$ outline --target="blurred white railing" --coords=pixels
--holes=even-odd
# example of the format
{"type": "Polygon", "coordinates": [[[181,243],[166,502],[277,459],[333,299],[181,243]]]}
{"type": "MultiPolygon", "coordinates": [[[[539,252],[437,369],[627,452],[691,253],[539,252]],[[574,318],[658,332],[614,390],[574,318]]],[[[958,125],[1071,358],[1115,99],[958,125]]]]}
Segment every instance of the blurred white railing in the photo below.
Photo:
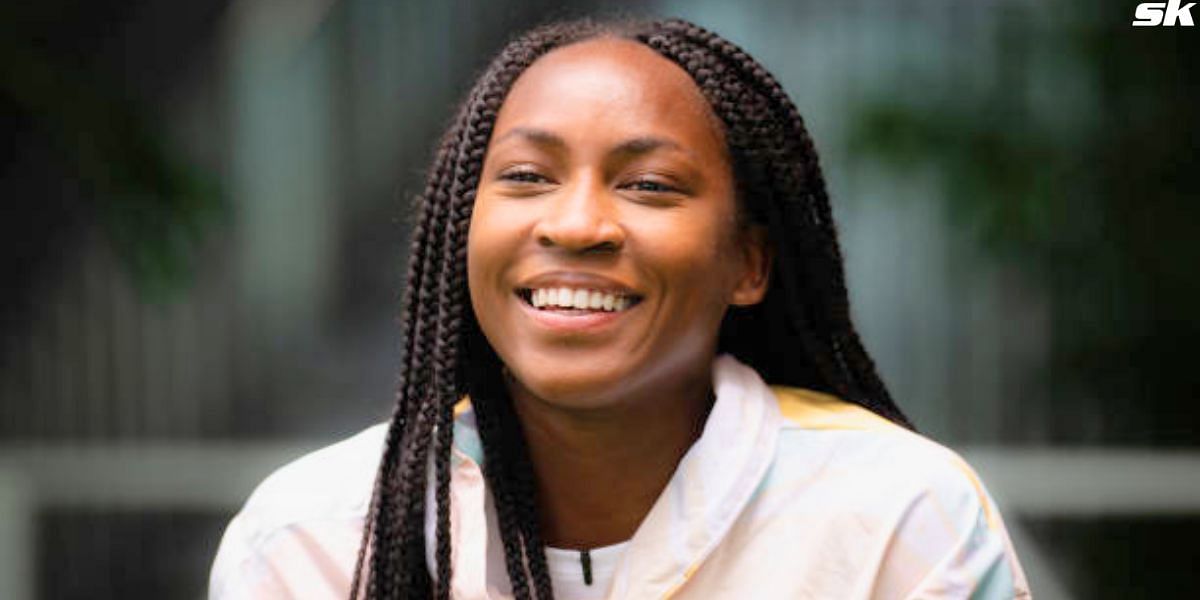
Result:
{"type": "MultiPolygon", "coordinates": [[[[12,445],[0,447],[0,597],[16,600],[33,597],[34,518],[39,510],[47,508],[128,509],[189,509],[231,513],[239,507],[257,483],[275,468],[324,443],[294,441],[273,443],[220,443],[65,446],[12,445]]],[[[1009,528],[1038,600],[1054,600],[1071,597],[1045,558],[1020,527],[1020,517],[1180,514],[1200,514],[1200,452],[1150,450],[973,448],[962,453],[980,474],[1005,514],[1009,528]]]]}

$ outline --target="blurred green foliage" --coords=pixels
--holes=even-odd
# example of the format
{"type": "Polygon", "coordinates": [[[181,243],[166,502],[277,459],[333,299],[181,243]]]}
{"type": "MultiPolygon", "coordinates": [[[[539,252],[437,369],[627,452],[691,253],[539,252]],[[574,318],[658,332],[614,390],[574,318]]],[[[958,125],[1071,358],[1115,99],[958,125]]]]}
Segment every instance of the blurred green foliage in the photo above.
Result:
{"type": "Polygon", "coordinates": [[[1199,390],[1192,346],[1200,341],[1200,287],[1195,284],[1199,254],[1196,200],[1200,198],[1200,38],[1192,28],[1129,28],[1131,9],[1127,3],[1110,3],[1092,13],[1069,15],[1030,8],[1008,10],[990,53],[996,64],[969,63],[945,93],[915,101],[879,99],[860,107],[850,139],[851,156],[886,163],[900,174],[933,168],[940,176],[952,223],[1003,263],[1019,269],[1049,291],[1053,321],[1051,362],[1043,378],[1052,406],[1044,409],[1062,437],[1078,437],[1076,410],[1101,411],[1105,426],[1094,441],[1175,444],[1196,444],[1200,411],[1191,405],[1199,390]],[[980,78],[979,73],[995,73],[982,91],[960,82],[980,78]]]}
{"type": "MultiPolygon", "coordinates": [[[[0,9],[0,91],[6,104],[17,108],[21,126],[49,139],[67,175],[76,180],[114,248],[145,301],[162,302],[178,297],[191,280],[199,247],[212,227],[227,221],[228,207],[217,178],[184,159],[168,141],[163,124],[110,74],[104,74],[92,62],[62,48],[88,47],[83,41],[53,35],[59,22],[28,7],[0,9]]],[[[24,232],[30,236],[54,237],[46,232],[24,232]]]]}

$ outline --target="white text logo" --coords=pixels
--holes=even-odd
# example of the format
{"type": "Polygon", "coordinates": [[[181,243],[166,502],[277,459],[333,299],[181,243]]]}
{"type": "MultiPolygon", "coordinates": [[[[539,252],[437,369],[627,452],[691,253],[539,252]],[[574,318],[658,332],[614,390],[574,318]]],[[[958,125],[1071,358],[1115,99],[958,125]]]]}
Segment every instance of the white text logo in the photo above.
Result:
{"type": "Polygon", "coordinates": [[[1167,2],[1149,2],[1139,4],[1135,10],[1135,19],[1132,23],[1133,26],[1175,26],[1177,22],[1183,26],[1194,26],[1190,10],[1197,3],[1191,2],[1180,7],[1181,0],[1171,0],[1167,2]]]}

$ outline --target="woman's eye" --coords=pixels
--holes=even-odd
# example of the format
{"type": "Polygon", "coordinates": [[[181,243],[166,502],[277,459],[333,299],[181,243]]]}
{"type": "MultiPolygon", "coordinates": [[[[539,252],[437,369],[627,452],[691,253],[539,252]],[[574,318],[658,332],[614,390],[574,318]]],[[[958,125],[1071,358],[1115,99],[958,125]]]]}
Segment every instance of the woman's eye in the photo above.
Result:
{"type": "Polygon", "coordinates": [[[541,183],[548,183],[549,179],[538,173],[533,171],[526,171],[514,171],[503,173],[499,177],[501,180],[518,183],[528,183],[532,184],[541,183]]]}
{"type": "Polygon", "coordinates": [[[678,192],[679,190],[667,184],[652,180],[638,180],[626,185],[626,189],[642,192],[661,193],[665,193],[678,192]]]}

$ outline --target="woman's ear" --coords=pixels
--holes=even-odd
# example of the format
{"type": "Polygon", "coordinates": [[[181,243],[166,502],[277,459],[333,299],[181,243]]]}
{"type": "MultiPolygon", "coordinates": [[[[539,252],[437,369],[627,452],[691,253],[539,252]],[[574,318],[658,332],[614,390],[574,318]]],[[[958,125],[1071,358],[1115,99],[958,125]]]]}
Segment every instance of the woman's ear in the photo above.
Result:
{"type": "Polygon", "coordinates": [[[742,256],[742,267],[739,279],[731,294],[730,304],[737,306],[750,306],[762,301],[768,288],[771,269],[774,258],[774,253],[767,234],[767,229],[760,225],[751,225],[743,229],[739,236],[738,247],[742,256]]]}

